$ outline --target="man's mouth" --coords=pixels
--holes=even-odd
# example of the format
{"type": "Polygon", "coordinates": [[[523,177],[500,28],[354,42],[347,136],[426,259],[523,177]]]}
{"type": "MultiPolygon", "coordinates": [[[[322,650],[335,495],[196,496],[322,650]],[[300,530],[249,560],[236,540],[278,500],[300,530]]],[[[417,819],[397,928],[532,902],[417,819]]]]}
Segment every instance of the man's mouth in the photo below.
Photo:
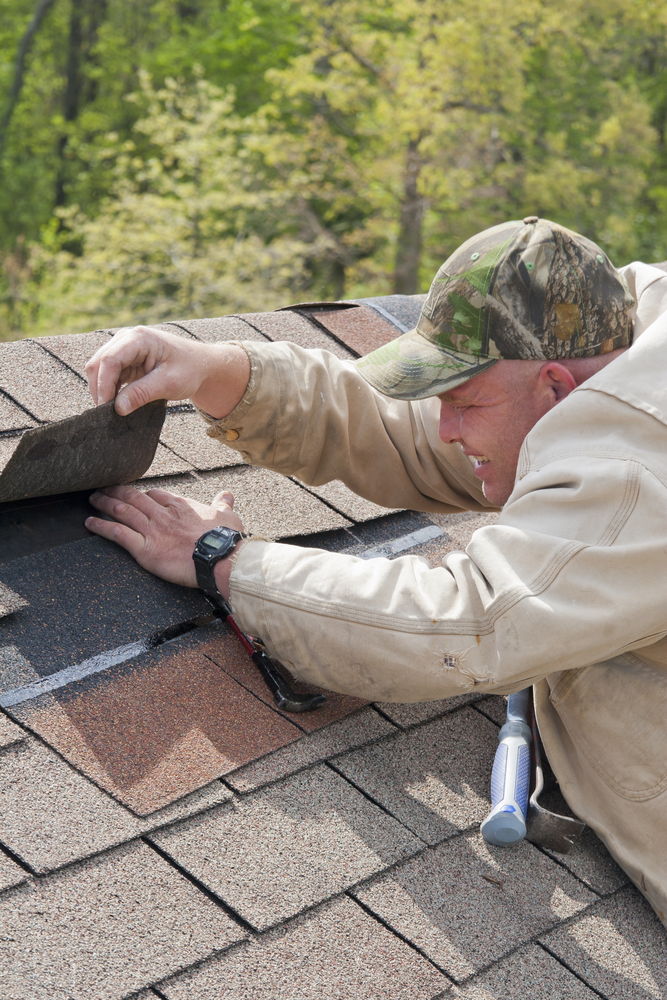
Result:
{"type": "Polygon", "coordinates": [[[474,461],[475,470],[476,469],[489,462],[491,460],[484,456],[471,456],[474,461]]]}

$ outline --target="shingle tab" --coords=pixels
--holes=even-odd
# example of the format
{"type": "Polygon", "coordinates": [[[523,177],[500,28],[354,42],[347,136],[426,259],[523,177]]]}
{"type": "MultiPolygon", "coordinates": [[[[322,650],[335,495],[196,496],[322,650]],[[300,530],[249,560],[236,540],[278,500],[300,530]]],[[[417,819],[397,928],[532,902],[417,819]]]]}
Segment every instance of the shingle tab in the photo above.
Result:
{"type": "Polygon", "coordinates": [[[435,843],[482,820],[490,808],[490,775],[497,744],[497,729],[493,724],[469,707],[375,745],[352,752],[336,761],[336,768],[428,843],[435,843]]]}
{"type": "MultiPolygon", "coordinates": [[[[238,466],[237,467],[201,473],[197,478],[172,479],[154,486],[209,504],[216,494],[224,490],[230,490],[235,496],[235,510],[243,520],[246,531],[253,532],[265,537],[287,537],[347,526],[352,523],[283,476],[258,467],[238,466]]],[[[139,488],[148,490],[153,485],[140,481],[139,488]]]]}
{"type": "Polygon", "coordinates": [[[476,709],[484,714],[499,726],[505,725],[507,712],[507,699],[502,696],[496,696],[492,695],[481,698],[476,704],[476,709]]]}
{"type": "Polygon", "coordinates": [[[330,504],[347,517],[356,522],[363,522],[385,516],[399,509],[382,507],[352,492],[341,482],[336,480],[321,486],[312,486],[300,484],[306,489],[330,504]]]}
{"type": "Polygon", "coordinates": [[[375,310],[367,305],[359,305],[354,307],[330,310],[318,310],[311,313],[315,319],[359,356],[363,356],[393,340],[399,335],[399,330],[375,310]]]}
{"type": "Polygon", "coordinates": [[[80,413],[92,406],[92,400],[85,383],[64,365],[38,346],[38,341],[24,340],[3,344],[0,353],[0,387],[40,421],[54,421],[80,413]]]}
{"type": "Polygon", "coordinates": [[[572,916],[597,898],[561,867],[525,841],[516,848],[495,848],[485,843],[478,833],[454,838],[351,892],[391,927],[408,939],[450,976],[459,981],[468,977],[565,918],[572,916]]]}
{"type": "Polygon", "coordinates": [[[480,696],[471,693],[431,702],[406,704],[400,703],[378,703],[378,708],[396,724],[403,729],[408,729],[415,725],[446,714],[462,706],[478,700],[480,696]]]}
{"type": "MultiPolygon", "coordinates": [[[[234,341],[255,341],[266,342],[267,338],[237,316],[225,316],[218,318],[179,320],[172,324],[166,324],[164,328],[178,327],[188,332],[197,339],[206,342],[212,343],[234,341]]],[[[175,328],[172,332],[178,332],[175,328]]]]}
{"type": "Polygon", "coordinates": [[[548,949],[608,1000],[633,1000],[653,998],[660,1000],[667,995],[667,941],[664,928],[649,905],[633,886],[620,891],[587,914],[541,939],[548,949]]]}
{"type": "Polygon", "coordinates": [[[4,805],[0,816],[0,840],[35,871],[43,873],[118,845],[166,823],[204,810],[229,799],[232,795],[219,780],[187,797],[176,804],[152,815],[148,821],[139,819],[70,767],[54,753],[32,738],[0,755],[0,797],[4,805]]]}
{"type": "Polygon", "coordinates": [[[27,880],[27,876],[23,869],[0,850],[0,891],[19,885],[27,880]]]}
{"type": "Polygon", "coordinates": [[[317,348],[329,351],[344,360],[353,360],[354,355],[344,347],[305,317],[289,310],[282,310],[277,312],[267,313],[244,314],[242,318],[270,340],[275,342],[284,341],[294,343],[303,348],[317,348]]]}
{"type": "Polygon", "coordinates": [[[286,927],[268,933],[259,940],[233,949],[194,970],[160,985],[160,991],[170,1000],[316,1000],[432,1000],[446,988],[448,981],[427,961],[374,920],[349,899],[343,898],[295,920],[286,927]]]}
{"type": "MultiPolygon", "coordinates": [[[[326,702],[316,710],[295,715],[286,713],[286,716],[307,732],[313,732],[360,709],[366,703],[360,699],[321,689],[313,685],[305,684],[291,677],[288,671],[284,670],[289,683],[297,693],[325,694],[326,702]]],[[[206,649],[208,655],[240,683],[268,705],[274,706],[274,699],[255,666],[248,657],[227,657],[224,661],[219,654],[224,651],[221,646],[206,649]]]]}
{"type": "Polygon", "coordinates": [[[243,799],[235,808],[226,806],[149,837],[183,867],[220,897],[255,928],[264,929],[298,913],[420,849],[420,841],[323,765],[243,799]]]}
{"type": "Polygon", "coordinates": [[[84,863],[61,874],[29,883],[0,899],[0,995],[13,1000],[53,1000],[54,996],[77,1000],[119,1000],[153,982],[187,968],[229,944],[243,938],[245,933],[216,906],[147,846],[141,844],[119,849],[110,855],[84,863]]]}
{"type": "MultiPolygon", "coordinates": [[[[200,652],[196,638],[187,637],[72,684],[57,692],[12,707],[10,713],[39,735],[71,763],[139,815],[150,814],[228,772],[300,737],[300,731],[288,720],[270,710],[200,652]]],[[[230,658],[245,656],[235,637],[222,634],[218,642],[230,658]]]]}
{"type": "Polygon", "coordinates": [[[227,775],[224,780],[238,792],[248,792],[333,756],[374,741],[395,732],[394,726],[369,707],[352,716],[337,721],[326,727],[303,736],[296,742],[227,775]]]}
{"type": "Polygon", "coordinates": [[[87,333],[71,335],[44,337],[38,339],[39,344],[62,361],[77,373],[82,379],[86,379],[85,365],[95,353],[110,340],[113,334],[111,330],[101,330],[87,333]]]}
{"type": "Polygon", "coordinates": [[[508,998],[538,1000],[594,1000],[597,995],[537,945],[529,945],[503,960],[461,987],[454,986],[444,994],[443,1000],[504,1000],[508,998]]]}
{"type": "Polygon", "coordinates": [[[0,431],[4,431],[24,429],[36,426],[36,422],[32,419],[18,406],[7,397],[0,392],[0,431]]]}
{"type": "Polygon", "coordinates": [[[147,479],[167,476],[180,473],[192,471],[193,467],[190,463],[176,454],[162,443],[158,443],[154,458],[150,466],[141,478],[140,482],[147,479]]]}
{"type": "Polygon", "coordinates": [[[179,412],[177,413],[167,413],[161,435],[161,441],[175,453],[199,471],[209,470],[242,464],[243,461],[239,453],[207,435],[207,425],[196,412],[179,412]]]}

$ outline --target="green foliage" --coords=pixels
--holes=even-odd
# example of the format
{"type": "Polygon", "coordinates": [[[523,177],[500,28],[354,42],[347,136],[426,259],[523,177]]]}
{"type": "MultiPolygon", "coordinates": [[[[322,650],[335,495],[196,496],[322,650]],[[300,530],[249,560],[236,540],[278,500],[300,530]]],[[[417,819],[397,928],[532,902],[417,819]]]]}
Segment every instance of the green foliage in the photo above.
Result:
{"type": "Polygon", "coordinates": [[[108,137],[111,144],[96,155],[113,164],[111,190],[94,215],[87,215],[77,206],[57,210],[63,227],[33,249],[29,265],[38,282],[42,305],[37,327],[45,329],[74,330],[107,323],[111,315],[117,325],[223,312],[252,311],[259,300],[266,309],[277,308],[311,283],[310,263],[322,261],[334,248],[333,241],[308,206],[307,187],[311,180],[304,168],[300,144],[288,132],[278,137],[276,123],[262,111],[243,118],[235,113],[233,92],[224,92],[199,77],[190,86],[170,79],[157,91],[146,73],[141,75],[141,91],[128,99],[146,110],[133,129],[138,141],[108,137]],[[75,254],[67,246],[75,232],[85,251],[75,254]]]}
{"type": "MultiPolygon", "coordinates": [[[[667,258],[667,45],[667,0],[530,0],[519,5],[503,0],[218,0],[56,0],[32,46],[24,91],[15,111],[0,172],[0,337],[36,330],[61,330],[273,307],[291,300],[424,290],[441,263],[462,240],[488,225],[533,213],[552,218],[601,242],[616,263],[667,258]],[[79,23],[79,42],[73,47],[72,23],[79,23]]],[[[16,45],[31,15],[33,0],[0,0],[0,87],[8,91],[16,45]]]]}

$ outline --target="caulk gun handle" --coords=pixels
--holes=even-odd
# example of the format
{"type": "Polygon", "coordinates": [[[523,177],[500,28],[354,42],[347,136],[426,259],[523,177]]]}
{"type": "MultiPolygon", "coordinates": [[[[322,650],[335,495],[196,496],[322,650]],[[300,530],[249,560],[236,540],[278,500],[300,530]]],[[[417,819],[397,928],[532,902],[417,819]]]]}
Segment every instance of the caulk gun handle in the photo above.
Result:
{"type": "Polygon", "coordinates": [[[491,779],[492,810],[481,826],[481,832],[488,843],[507,847],[522,840],[526,834],[526,822],[531,770],[530,745],[532,734],[528,721],[529,704],[532,689],[527,688],[508,698],[507,721],[498,734],[499,744],[497,749],[491,779]]]}

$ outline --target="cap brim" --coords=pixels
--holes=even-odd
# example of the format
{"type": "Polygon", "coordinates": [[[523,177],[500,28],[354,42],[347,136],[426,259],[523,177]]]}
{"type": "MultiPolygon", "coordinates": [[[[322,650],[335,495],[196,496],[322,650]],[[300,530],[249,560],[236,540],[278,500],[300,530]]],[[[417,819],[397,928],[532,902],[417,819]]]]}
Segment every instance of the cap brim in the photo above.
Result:
{"type": "Polygon", "coordinates": [[[454,389],[492,366],[500,358],[479,358],[469,355],[458,355],[444,349],[428,340],[414,329],[367,355],[356,362],[356,368],[365,380],[381,393],[397,399],[416,400],[431,397],[454,389]]]}

